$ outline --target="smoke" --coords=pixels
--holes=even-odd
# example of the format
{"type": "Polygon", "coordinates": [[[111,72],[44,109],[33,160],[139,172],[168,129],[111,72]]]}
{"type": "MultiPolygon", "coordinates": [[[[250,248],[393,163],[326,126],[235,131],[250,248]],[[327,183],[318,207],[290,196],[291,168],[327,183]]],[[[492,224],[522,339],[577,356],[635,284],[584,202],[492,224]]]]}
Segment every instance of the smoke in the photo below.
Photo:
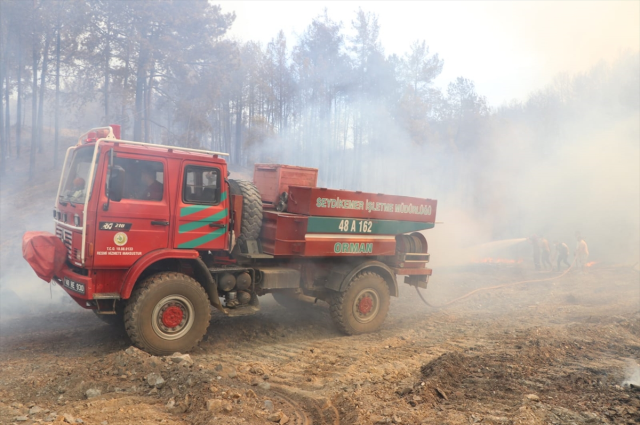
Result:
{"type": "MultiPolygon", "coordinates": [[[[0,241],[2,248],[0,252],[0,318],[4,319],[8,317],[71,308],[75,304],[62,289],[55,285],[51,285],[41,280],[22,257],[22,235],[28,231],[41,231],[54,232],[54,225],[51,214],[58,185],[60,170],[51,170],[50,165],[39,164],[33,181],[29,181],[27,173],[29,153],[28,151],[20,157],[7,162],[6,174],[2,179],[0,191],[0,241]]],[[[58,158],[63,159],[65,146],[73,143],[72,139],[65,139],[61,146],[58,158]]]]}
{"type": "Polygon", "coordinates": [[[633,360],[629,360],[627,366],[625,373],[626,377],[622,384],[624,386],[629,386],[630,384],[635,386],[640,387],[640,364],[633,360]]]}
{"type": "MultiPolygon", "coordinates": [[[[356,146],[351,138],[339,145],[311,141],[303,147],[299,140],[281,136],[270,137],[261,144],[252,146],[252,154],[256,161],[279,162],[320,168],[319,186],[438,199],[437,228],[424,232],[429,241],[433,266],[462,264],[482,254],[475,246],[496,240],[525,238],[535,234],[545,237],[551,245],[555,239],[568,244],[572,254],[576,243],[575,233],[579,231],[588,244],[592,260],[634,264],[640,256],[640,166],[640,127],[638,98],[628,93],[638,93],[640,71],[638,54],[627,54],[611,64],[602,63],[583,73],[572,76],[559,76],[550,86],[531,94],[526,101],[504,106],[487,116],[470,119],[456,131],[468,135],[466,141],[442,131],[421,145],[415,143],[396,118],[387,110],[383,99],[357,107],[375,129],[366,144],[356,146]]],[[[521,242],[514,255],[528,257],[531,249],[521,242]]],[[[318,122],[318,128],[332,128],[336,123],[318,122]]]]}

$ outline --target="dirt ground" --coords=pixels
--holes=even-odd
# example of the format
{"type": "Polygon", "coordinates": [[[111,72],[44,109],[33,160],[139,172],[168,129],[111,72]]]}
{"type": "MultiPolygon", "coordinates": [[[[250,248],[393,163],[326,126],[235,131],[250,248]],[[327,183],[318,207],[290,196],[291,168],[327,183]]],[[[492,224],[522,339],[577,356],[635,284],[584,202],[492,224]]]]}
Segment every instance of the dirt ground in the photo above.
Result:
{"type": "MultiPolygon", "coordinates": [[[[262,312],[251,316],[230,319],[215,312],[203,343],[189,355],[193,361],[153,357],[131,347],[124,332],[105,324],[79,307],[56,313],[3,318],[0,323],[0,424],[66,422],[92,424],[363,424],[384,423],[423,424],[625,424],[640,423],[640,388],[628,384],[640,358],[640,276],[636,269],[595,264],[584,274],[572,272],[557,280],[482,292],[442,310],[430,308],[420,302],[413,288],[401,284],[401,297],[393,300],[389,315],[379,333],[347,337],[334,330],[327,308],[316,304],[302,311],[289,311],[276,304],[270,296],[263,297],[262,312]]],[[[525,266],[481,264],[464,268],[436,270],[426,297],[435,305],[477,288],[532,278],[546,278],[554,274],[529,272],[525,266]]]]}

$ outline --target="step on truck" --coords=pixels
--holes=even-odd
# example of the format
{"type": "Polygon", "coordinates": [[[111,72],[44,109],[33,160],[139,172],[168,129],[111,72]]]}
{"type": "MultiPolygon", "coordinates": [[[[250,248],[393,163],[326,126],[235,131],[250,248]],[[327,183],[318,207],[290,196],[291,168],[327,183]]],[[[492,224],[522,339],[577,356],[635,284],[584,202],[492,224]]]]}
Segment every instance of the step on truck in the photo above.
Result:
{"type": "Polygon", "coordinates": [[[229,179],[225,153],[120,140],[120,126],[113,125],[88,131],[67,152],[53,212],[56,233],[27,232],[23,239],[23,255],[41,279],[56,283],[83,308],[90,309],[107,322],[123,325],[134,345],[150,353],[160,355],[189,351],[203,338],[210,323],[211,306],[228,316],[250,315],[260,310],[259,297],[270,293],[284,307],[296,308],[319,299],[329,304],[331,316],[337,328],[348,336],[377,330],[387,315],[391,296],[398,296],[397,276],[404,276],[404,283],[425,289],[430,275],[428,245],[421,231],[435,226],[436,200],[317,187],[318,169],[275,164],[255,164],[253,182],[229,179]]]}

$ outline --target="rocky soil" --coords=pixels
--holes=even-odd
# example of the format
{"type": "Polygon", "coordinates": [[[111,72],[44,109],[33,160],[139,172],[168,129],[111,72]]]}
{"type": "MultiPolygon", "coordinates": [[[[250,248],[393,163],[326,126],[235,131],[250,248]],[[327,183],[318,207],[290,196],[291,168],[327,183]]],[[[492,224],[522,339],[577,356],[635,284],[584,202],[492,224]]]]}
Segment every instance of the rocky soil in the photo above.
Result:
{"type": "MultiPolygon", "coordinates": [[[[311,305],[304,311],[288,311],[265,296],[261,313],[232,319],[215,312],[205,341],[191,353],[156,358],[132,347],[124,332],[102,323],[90,312],[76,307],[57,312],[4,316],[0,321],[0,423],[171,424],[401,424],[630,424],[640,422],[640,388],[634,385],[633,373],[640,373],[640,276],[635,269],[596,264],[585,275],[572,272],[556,281],[535,283],[479,293],[440,311],[423,305],[412,288],[402,285],[400,298],[392,300],[391,312],[381,330],[375,334],[347,337],[336,332],[325,306],[311,305]]],[[[436,271],[426,296],[434,304],[442,303],[476,288],[554,275],[527,271],[526,267],[481,265],[436,271]]]]}

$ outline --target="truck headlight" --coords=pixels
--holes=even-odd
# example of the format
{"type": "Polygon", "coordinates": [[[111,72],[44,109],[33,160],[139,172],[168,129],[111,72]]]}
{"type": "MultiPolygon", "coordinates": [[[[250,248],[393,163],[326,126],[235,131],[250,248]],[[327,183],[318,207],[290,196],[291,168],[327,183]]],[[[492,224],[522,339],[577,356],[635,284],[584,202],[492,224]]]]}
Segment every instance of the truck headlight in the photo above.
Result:
{"type": "Polygon", "coordinates": [[[77,227],[81,226],[80,225],[80,218],[78,214],[75,214],[74,217],[74,225],[77,227]]]}

